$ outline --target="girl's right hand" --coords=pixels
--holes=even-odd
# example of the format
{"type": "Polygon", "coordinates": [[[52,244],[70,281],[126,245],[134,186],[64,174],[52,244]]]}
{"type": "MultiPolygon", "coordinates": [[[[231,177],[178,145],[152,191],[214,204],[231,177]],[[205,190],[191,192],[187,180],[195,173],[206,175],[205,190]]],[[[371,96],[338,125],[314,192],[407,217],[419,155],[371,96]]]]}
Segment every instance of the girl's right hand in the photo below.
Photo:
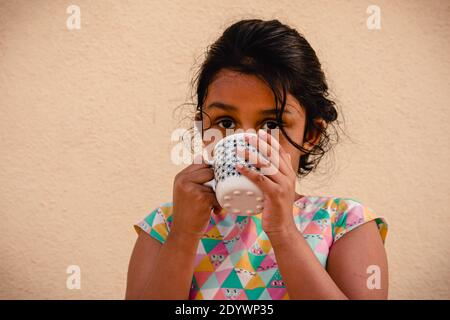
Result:
{"type": "Polygon", "coordinates": [[[212,168],[204,162],[203,158],[199,157],[197,160],[201,159],[201,163],[197,164],[193,163],[178,173],[174,179],[173,192],[173,219],[170,233],[173,234],[192,237],[198,239],[202,238],[210,221],[211,213],[212,208],[216,212],[222,209],[216,199],[215,193],[211,187],[202,184],[214,178],[214,173],[212,168]]]}

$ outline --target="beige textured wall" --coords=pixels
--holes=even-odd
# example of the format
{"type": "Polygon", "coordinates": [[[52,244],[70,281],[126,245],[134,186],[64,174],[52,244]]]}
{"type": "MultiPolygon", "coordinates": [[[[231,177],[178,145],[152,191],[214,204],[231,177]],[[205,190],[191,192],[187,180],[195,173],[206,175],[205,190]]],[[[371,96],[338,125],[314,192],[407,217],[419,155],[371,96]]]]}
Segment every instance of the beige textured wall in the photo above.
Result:
{"type": "Polygon", "coordinates": [[[183,168],[170,163],[170,134],[178,123],[171,111],[187,100],[194,63],[200,62],[205,48],[227,25],[241,18],[277,18],[302,32],[317,52],[327,74],[332,91],[345,115],[347,133],[353,140],[345,139],[317,173],[300,182],[299,191],[305,194],[355,197],[388,218],[390,225],[386,246],[390,265],[390,299],[450,298],[449,265],[449,161],[450,1],[166,1],[2,1],[0,5],[0,298],[123,299],[128,261],[136,236],[131,225],[144,216],[160,202],[170,201],[173,176],[183,168]],[[81,271],[81,290],[67,290],[66,267],[79,264],[81,271]],[[373,3],[381,8],[381,30],[368,30],[366,9],[373,3]],[[66,7],[77,4],[81,10],[81,30],[68,30],[66,7]]]}

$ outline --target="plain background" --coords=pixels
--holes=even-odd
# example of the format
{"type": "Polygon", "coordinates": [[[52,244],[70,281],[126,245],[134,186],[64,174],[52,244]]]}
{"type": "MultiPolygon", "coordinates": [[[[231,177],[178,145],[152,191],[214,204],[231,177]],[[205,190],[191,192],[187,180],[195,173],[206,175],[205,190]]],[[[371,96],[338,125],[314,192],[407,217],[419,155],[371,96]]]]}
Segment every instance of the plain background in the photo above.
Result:
{"type": "Polygon", "coordinates": [[[190,79],[204,57],[205,48],[230,24],[244,18],[278,19],[301,32],[317,52],[329,82],[331,92],[344,116],[347,135],[314,173],[299,182],[298,191],[307,195],[330,195],[356,198],[389,220],[389,229],[386,244],[389,259],[391,299],[450,298],[449,259],[449,161],[450,1],[94,1],[2,1],[0,9],[0,299],[123,299],[125,290],[127,267],[136,236],[132,226],[162,202],[171,201],[173,176],[184,167],[170,162],[171,132],[180,125],[179,118],[189,113],[189,105],[179,115],[173,113],[179,105],[190,101],[190,79]],[[68,30],[66,8],[73,3],[81,8],[81,30],[68,30]],[[381,10],[381,30],[369,30],[366,25],[368,5],[377,4],[381,10]],[[68,265],[78,265],[81,269],[81,290],[69,290],[66,286],[68,265]]]}

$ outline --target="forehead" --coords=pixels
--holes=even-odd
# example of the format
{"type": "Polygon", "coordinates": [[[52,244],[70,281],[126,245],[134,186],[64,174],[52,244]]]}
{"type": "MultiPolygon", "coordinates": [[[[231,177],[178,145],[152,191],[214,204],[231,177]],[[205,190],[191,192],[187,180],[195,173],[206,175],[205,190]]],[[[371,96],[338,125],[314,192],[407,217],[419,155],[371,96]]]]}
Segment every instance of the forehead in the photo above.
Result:
{"type": "MultiPolygon", "coordinates": [[[[218,101],[235,106],[239,109],[244,108],[247,112],[263,108],[275,108],[275,97],[270,87],[261,79],[254,75],[249,75],[226,69],[222,69],[215,77],[213,81],[210,83],[204,105],[208,107],[210,103],[218,101]]],[[[303,114],[302,108],[296,98],[288,93],[286,109],[298,113],[303,114]]]]}
{"type": "Polygon", "coordinates": [[[274,101],[274,96],[271,90],[262,80],[255,76],[236,72],[226,69],[222,69],[214,78],[208,88],[208,98],[223,99],[234,99],[242,101],[246,101],[250,96],[254,100],[270,102],[274,101]]]}

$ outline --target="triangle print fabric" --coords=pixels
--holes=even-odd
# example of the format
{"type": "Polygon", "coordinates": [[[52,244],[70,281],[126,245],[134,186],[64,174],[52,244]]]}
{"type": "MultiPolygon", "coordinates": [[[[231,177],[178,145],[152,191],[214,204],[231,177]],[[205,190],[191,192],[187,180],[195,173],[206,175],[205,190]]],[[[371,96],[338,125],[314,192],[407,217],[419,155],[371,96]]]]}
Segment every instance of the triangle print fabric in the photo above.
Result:
{"type": "MultiPolygon", "coordinates": [[[[189,298],[193,300],[272,300],[289,299],[282,277],[278,269],[275,255],[268,238],[261,226],[261,213],[253,216],[242,216],[227,214],[223,212],[217,215],[212,214],[209,225],[205,234],[199,242],[195,259],[195,266],[189,298]]],[[[358,226],[375,219],[383,243],[385,242],[388,224],[385,218],[377,215],[373,210],[361,204],[358,200],[346,198],[305,196],[295,201],[293,207],[294,220],[298,229],[302,234],[321,264],[325,268],[330,246],[345,234],[358,226]]],[[[172,202],[161,204],[141,221],[134,225],[136,232],[142,230],[163,244],[170,231],[172,220],[172,202]]]]}

